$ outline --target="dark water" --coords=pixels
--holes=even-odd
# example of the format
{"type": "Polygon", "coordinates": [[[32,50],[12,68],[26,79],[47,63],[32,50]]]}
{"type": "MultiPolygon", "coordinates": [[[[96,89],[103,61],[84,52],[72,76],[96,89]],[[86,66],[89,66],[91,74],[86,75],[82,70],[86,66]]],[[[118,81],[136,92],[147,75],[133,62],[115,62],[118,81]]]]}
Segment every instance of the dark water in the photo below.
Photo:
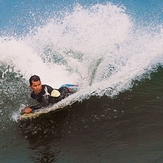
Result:
{"type": "MultiPolygon", "coordinates": [[[[58,112],[51,112],[34,119],[16,122],[7,118],[6,116],[10,115],[11,110],[16,104],[16,98],[12,105],[10,101],[2,106],[7,110],[3,115],[1,111],[1,146],[0,155],[1,162],[46,162],[50,163],[57,162],[57,163],[64,162],[78,163],[87,162],[101,162],[105,163],[120,162],[128,163],[133,162],[146,162],[161,163],[163,159],[162,151],[163,147],[162,134],[163,122],[162,118],[163,114],[162,102],[163,98],[162,90],[163,70],[160,66],[157,72],[151,74],[151,78],[136,82],[131,89],[123,92],[113,98],[105,97],[92,97],[89,99],[82,102],[77,102],[71,106],[69,106],[58,112]],[[10,105],[10,109],[6,107],[10,105]]],[[[24,81],[20,78],[16,78],[19,83],[24,81]]]]}
{"type": "Polygon", "coordinates": [[[15,123],[9,125],[10,129],[2,130],[1,135],[2,133],[4,141],[1,144],[1,158],[2,162],[58,162],[70,162],[74,163],[89,162],[102,162],[104,163],[113,162],[117,163],[122,162],[126,163],[135,162],[152,162],[154,163],[163,161],[163,157],[162,153],[163,145],[162,137],[163,133],[162,129],[163,125],[162,115],[163,115],[162,101],[163,97],[162,92],[162,79],[163,69],[160,67],[158,72],[152,74],[150,79],[139,82],[137,82],[133,88],[119,95],[113,99],[106,97],[92,97],[88,100],[85,100],[81,103],[74,103],[71,107],[67,107],[63,110],[55,113],[51,112],[47,114],[31,120],[27,120],[15,123]]]}

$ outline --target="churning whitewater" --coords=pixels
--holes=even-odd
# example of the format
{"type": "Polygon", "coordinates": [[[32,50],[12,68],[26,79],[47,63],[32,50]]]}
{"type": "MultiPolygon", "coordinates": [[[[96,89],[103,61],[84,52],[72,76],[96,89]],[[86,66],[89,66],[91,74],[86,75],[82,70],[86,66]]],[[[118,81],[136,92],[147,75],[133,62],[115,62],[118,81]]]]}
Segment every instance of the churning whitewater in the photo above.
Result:
{"type": "Polygon", "coordinates": [[[27,80],[33,74],[38,74],[41,78],[43,83],[47,83],[56,88],[65,83],[75,83],[80,85],[80,91],[69,101],[80,101],[94,95],[99,96],[106,95],[110,97],[113,97],[124,91],[129,89],[133,86],[133,82],[149,76],[147,75],[156,70],[158,66],[163,64],[163,48],[162,44],[163,40],[162,27],[157,25],[155,31],[149,26],[144,29],[144,27],[138,26],[136,23],[126,11],[125,6],[118,6],[108,3],[104,5],[98,4],[86,7],[77,4],[71,12],[69,10],[60,12],[60,16],[51,18],[45,20],[44,25],[34,28],[24,36],[17,37],[5,36],[1,36],[0,41],[1,47],[0,52],[1,56],[0,60],[2,73],[2,81],[5,76],[5,72],[12,71],[21,75],[27,80]]]}

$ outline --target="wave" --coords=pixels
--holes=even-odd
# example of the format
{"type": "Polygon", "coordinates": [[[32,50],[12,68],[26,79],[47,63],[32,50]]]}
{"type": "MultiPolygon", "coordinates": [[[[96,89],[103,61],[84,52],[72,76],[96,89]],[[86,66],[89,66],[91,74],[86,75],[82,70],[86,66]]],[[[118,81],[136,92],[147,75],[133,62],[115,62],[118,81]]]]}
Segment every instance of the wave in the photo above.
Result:
{"type": "Polygon", "coordinates": [[[55,16],[46,20],[45,21],[44,25],[33,28],[28,34],[16,38],[13,36],[1,36],[0,41],[1,46],[0,51],[1,56],[0,60],[1,66],[1,80],[5,79],[5,75],[9,72],[18,73],[26,82],[31,75],[36,74],[40,76],[43,83],[51,85],[56,88],[65,83],[75,83],[79,84],[81,88],[78,94],[76,95],[75,100],[80,100],[88,98],[92,96],[101,96],[106,95],[110,97],[118,95],[119,93],[132,88],[134,81],[141,80],[144,78],[148,78],[150,73],[156,71],[158,66],[163,66],[163,45],[162,47],[163,37],[162,27],[159,23],[154,26],[141,26],[127,13],[124,6],[117,6],[110,3],[105,4],[98,4],[90,6],[82,6],[78,4],[74,6],[73,10],[66,10],[58,12],[55,16]]]}

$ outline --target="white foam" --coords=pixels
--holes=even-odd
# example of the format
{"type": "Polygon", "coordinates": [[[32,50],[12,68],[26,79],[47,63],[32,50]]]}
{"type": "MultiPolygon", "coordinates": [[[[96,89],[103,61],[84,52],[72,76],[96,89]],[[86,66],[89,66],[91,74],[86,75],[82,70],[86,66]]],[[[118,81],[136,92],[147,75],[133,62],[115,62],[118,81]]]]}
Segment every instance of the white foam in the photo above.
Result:
{"type": "Polygon", "coordinates": [[[88,7],[84,7],[80,5],[75,6],[72,12],[63,11],[61,17],[50,19],[47,22],[43,27],[36,28],[23,38],[17,40],[13,38],[7,40],[1,37],[1,43],[0,53],[1,55],[0,62],[9,64],[14,66],[17,71],[19,70],[27,79],[33,74],[37,74],[41,77],[43,82],[57,87],[64,83],[79,83],[83,88],[86,95],[82,97],[85,98],[92,94],[98,95],[100,96],[106,93],[108,88],[114,88],[112,95],[118,94],[119,92],[130,88],[133,80],[141,79],[145,73],[149,73],[155,69],[159,64],[163,65],[163,48],[162,44],[163,40],[162,27],[157,25],[155,30],[149,27],[139,27],[126,12],[124,7],[118,7],[109,3],[103,5],[99,4],[88,7]]]}

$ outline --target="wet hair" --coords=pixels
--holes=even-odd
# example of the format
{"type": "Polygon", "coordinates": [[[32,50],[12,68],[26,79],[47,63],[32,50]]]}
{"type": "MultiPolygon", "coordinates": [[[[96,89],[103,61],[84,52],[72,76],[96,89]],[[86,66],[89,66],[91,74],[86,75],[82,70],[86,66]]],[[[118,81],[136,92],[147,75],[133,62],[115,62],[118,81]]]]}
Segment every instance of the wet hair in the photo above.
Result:
{"type": "Polygon", "coordinates": [[[41,81],[39,76],[35,75],[31,76],[29,80],[30,86],[32,85],[32,81],[36,81],[34,82],[39,81],[41,81]]]}

